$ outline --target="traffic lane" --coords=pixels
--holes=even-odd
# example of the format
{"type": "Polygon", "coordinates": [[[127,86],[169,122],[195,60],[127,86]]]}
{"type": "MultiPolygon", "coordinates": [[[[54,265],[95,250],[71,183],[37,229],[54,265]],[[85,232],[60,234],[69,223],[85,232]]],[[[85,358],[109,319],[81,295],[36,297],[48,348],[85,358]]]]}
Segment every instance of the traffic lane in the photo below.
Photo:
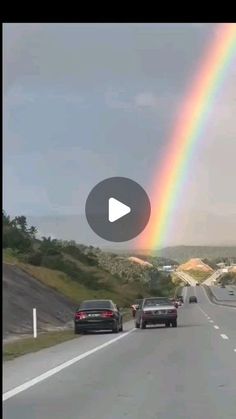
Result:
{"type": "MultiPolygon", "coordinates": [[[[34,353],[24,355],[13,360],[4,362],[3,365],[3,391],[4,393],[14,388],[35,377],[44,373],[50,369],[54,368],[73,358],[109,341],[120,335],[121,334],[115,334],[108,332],[97,332],[86,335],[82,335],[74,339],[39,351],[34,353]]],[[[124,322],[124,333],[131,330],[134,326],[133,321],[124,322]]]]}
{"type": "Polygon", "coordinates": [[[179,312],[179,327],[175,328],[151,327],[144,330],[136,330],[120,341],[70,367],[58,374],[22,393],[4,402],[4,419],[11,419],[81,419],[119,419],[123,418],[152,419],[159,417],[163,419],[198,419],[202,417],[210,419],[229,419],[235,418],[236,401],[235,397],[236,387],[236,375],[235,356],[228,342],[221,340],[217,333],[211,328],[206,318],[196,305],[187,304],[179,312]]]}
{"type": "Polygon", "coordinates": [[[234,291],[232,287],[228,286],[225,288],[223,288],[215,286],[211,286],[210,288],[215,297],[219,300],[227,301],[232,302],[234,302],[236,307],[236,295],[231,295],[230,296],[229,291],[234,291]]]}
{"type": "Polygon", "coordinates": [[[201,308],[210,318],[208,320],[211,324],[214,329],[214,326],[218,326],[220,333],[225,335],[229,338],[231,342],[233,347],[236,348],[236,307],[228,307],[219,305],[214,303],[210,301],[203,287],[197,287],[195,291],[198,299],[198,303],[201,308]]]}

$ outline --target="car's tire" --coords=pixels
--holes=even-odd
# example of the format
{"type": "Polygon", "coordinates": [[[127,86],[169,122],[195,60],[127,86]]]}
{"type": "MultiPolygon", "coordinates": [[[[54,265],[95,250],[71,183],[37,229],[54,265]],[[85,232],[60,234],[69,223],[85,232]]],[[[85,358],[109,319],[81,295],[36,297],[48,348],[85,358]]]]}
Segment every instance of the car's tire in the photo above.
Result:
{"type": "Polygon", "coordinates": [[[170,322],[166,322],[165,324],[165,328],[166,326],[167,328],[170,327],[170,322]]]}
{"type": "Polygon", "coordinates": [[[140,327],[141,329],[145,329],[146,328],[146,324],[141,317],[140,323],[140,327]]]}
{"type": "Polygon", "coordinates": [[[177,320],[173,320],[175,321],[172,321],[172,327],[177,327],[177,320]]]}
{"type": "Polygon", "coordinates": [[[135,323],[135,328],[140,328],[140,324],[136,322],[135,323]]]}
{"type": "Polygon", "coordinates": [[[113,333],[118,333],[119,331],[119,326],[117,321],[116,323],[112,330],[113,333]]]}
{"type": "Polygon", "coordinates": [[[122,321],[120,328],[120,332],[124,331],[123,330],[123,323],[122,321]]]}
{"type": "Polygon", "coordinates": [[[74,326],[74,334],[79,334],[82,332],[77,328],[79,327],[74,326]]]}

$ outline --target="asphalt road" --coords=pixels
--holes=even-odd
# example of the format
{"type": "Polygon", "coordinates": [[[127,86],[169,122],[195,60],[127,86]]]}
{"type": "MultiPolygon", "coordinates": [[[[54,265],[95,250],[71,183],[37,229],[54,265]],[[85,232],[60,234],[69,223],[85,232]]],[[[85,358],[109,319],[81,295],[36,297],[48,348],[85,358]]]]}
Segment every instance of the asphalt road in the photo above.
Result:
{"type": "Polygon", "coordinates": [[[133,322],[126,323],[125,332],[116,335],[108,334],[88,335],[43,351],[4,364],[4,385],[5,389],[4,418],[9,419],[120,419],[124,418],[141,419],[235,419],[236,405],[236,308],[217,306],[209,301],[202,287],[185,287],[184,292],[187,301],[179,311],[179,328],[150,327],[145,330],[133,330],[133,322]],[[29,380],[43,373],[51,376],[36,384],[29,380]],[[188,297],[196,293],[199,304],[188,304],[188,297]],[[63,369],[53,375],[45,372],[62,364],[63,369]],[[28,381],[28,388],[18,393],[22,387],[16,387],[28,381]],[[70,367],[64,362],[72,360],[70,367]],[[87,351],[95,349],[92,353],[87,351]]]}

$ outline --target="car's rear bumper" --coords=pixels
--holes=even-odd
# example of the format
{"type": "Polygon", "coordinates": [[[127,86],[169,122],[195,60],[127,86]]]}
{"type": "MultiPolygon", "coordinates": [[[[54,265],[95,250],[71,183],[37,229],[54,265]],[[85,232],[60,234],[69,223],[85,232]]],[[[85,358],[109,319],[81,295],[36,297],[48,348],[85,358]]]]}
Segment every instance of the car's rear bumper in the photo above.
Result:
{"type": "Polygon", "coordinates": [[[175,315],[160,315],[156,316],[144,315],[142,316],[143,322],[144,320],[146,324],[163,324],[169,322],[175,321],[177,320],[177,316],[175,315]]]}
{"type": "Polygon", "coordinates": [[[110,319],[112,320],[108,320],[104,321],[105,320],[97,321],[86,321],[88,322],[82,321],[75,321],[75,323],[74,324],[76,329],[80,331],[93,330],[111,330],[115,327],[116,323],[116,320],[110,319]]]}

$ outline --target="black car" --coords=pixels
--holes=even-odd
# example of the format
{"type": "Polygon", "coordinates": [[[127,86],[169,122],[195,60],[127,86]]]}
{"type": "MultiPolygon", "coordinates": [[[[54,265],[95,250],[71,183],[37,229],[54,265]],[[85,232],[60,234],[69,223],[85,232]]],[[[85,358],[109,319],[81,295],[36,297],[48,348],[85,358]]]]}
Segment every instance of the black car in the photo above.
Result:
{"type": "Polygon", "coordinates": [[[189,299],[189,303],[197,303],[197,297],[195,296],[190,296],[189,299]]]}
{"type": "Polygon", "coordinates": [[[84,333],[91,331],[106,330],[110,330],[115,333],[123,330],[123,320],[122,315],[119,308],[116,306],[112,300],[84,300],[79,306],[74,316],[74,328],[75,334],[84,333]]]}
{"type": "Polygon", "coordinates": [[[142,304],[137,311],[135,321],[135,327],[138,328],[145,329],[147,325],[165,324],[167,328],[171,325],[173,327],[177,327],[177,310],[174,306],[172,301],[170,299],[159,297],[152,297],[143,299],[142,304]]]}

